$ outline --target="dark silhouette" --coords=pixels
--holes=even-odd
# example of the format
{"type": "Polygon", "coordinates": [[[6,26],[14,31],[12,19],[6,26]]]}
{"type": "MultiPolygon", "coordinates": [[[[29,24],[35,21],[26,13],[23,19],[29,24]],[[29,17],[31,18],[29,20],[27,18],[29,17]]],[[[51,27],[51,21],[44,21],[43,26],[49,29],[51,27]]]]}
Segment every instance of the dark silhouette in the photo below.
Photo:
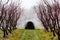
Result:
{"type": "Polygon", "coordinates": [[[25,29],[35,29],[34,25],[30,20],[26,25],[25,29]]]}

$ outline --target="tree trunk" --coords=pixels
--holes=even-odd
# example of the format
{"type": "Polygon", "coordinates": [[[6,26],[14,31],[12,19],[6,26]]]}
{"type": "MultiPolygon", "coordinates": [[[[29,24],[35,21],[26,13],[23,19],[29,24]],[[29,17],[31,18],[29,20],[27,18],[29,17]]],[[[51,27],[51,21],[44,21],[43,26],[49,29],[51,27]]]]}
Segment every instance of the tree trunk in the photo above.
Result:
{"type": "Polygon", "coordinates": [[[58,40],[60,40],[60,36],[58,34],[58,40]]]}
{"type": "Polygon", "coordinates": [[[10,26],[10,28],[9,32],[10,30],[10,34],[12,30],[10,26]]]}
{"type": "Polygon", "coordinates": [[[7,29],[6,31],[6,35],[8,35],[7,29]]]}
{"type": "Polygon", "coordinates": [[[58,36],[58,40],[60,40],[60,31],[59,29],[58,36]]]}
{"type": "Polygon", "coordinates": [[[3,36],[5,39],[6,35],[6,32],[7,31],[3,30],[4,34],[3,36]]]}

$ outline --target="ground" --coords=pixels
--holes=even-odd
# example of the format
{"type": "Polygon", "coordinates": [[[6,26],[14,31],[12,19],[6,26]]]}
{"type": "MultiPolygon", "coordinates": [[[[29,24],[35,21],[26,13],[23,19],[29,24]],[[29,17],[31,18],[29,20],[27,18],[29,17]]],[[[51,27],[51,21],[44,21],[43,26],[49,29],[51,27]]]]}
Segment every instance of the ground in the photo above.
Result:
{"type": "Polygon", "coordinates": [[[21,29],[17,29],[13,31],[11,35],[10,33],[8,36],[9,37],[3,38],[3,33],[0,29],[0,40],[58,40],[57,37],[57,35],[54,37],[51,32],[45,32],[43,28],[43,30],[41,29],[31,30],[21,29]]]}

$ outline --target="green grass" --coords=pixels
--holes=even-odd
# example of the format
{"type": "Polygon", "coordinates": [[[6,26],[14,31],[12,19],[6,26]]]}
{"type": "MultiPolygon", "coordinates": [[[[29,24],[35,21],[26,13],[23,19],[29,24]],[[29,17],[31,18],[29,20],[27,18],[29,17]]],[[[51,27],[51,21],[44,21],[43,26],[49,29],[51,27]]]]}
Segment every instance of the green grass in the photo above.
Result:
{"type": "Polygon", "coordinates": [[[36,30],[36,32],[40,40],[58,40],[57,37],[58,39],[57,35],[54,37],[52,32],[46,32],[43,30],[36,30]]]}
{"type": "Polygon", "coordinates": [[[39,40],[38,36],[37,36],[35,31],[33,30],[25,30],[25,31],[23,35],[20,40],[39,40]]]}
{"type": "Polygon", "coordinates": [[[54,37],[51,32],[45,32],[44,29],[41,29],[37,30],[39,29],[35,30],[27,30],[23,29],[25,30],[18,29],[16,30],[14,30],[11,35],[10,33],[7,38],[3,38],[3,33],[0,29],[0,40],[58,40],[57,37],[57,35],[54,37]]]}
{"type": "Polygon", "coordinates": [[[11,35],[9,32],[9,36],[8,34],[7,38],[3,38],[3,33],[4,32],[0,31],[0,40],[19,40],[22,35],[24,31],[24,30],[17,29],[17,30],[12,31],[11,35]]]}

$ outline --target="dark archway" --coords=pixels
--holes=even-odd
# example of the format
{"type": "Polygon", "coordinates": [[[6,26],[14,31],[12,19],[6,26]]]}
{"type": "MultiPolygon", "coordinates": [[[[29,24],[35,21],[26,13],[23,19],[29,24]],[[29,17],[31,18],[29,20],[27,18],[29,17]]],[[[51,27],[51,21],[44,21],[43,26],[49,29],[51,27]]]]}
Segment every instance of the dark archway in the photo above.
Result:
{"type": "Polygon", "coordinates": [[[33,22],[30,21],[26,24],[25,29],[35,29],[35,27],[33,23],[33,22]]]}

